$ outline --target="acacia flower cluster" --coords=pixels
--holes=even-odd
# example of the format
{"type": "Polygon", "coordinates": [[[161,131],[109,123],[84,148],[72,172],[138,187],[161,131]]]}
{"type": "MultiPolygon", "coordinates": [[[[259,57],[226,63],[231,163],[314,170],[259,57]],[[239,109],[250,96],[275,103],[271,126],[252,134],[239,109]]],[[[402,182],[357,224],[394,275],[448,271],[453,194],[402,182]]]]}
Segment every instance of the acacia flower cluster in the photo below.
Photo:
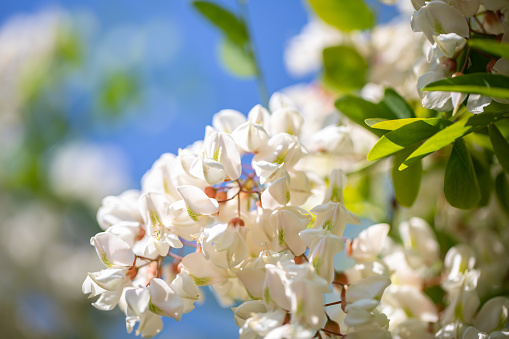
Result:
{"type": "MultiPolygon", "coordinates": [[[[334,335],[341,335],[325,311],[324,298],[335,278],[333,256],[344,248],[342,235],[347,223],[360,224],[359,218],[345,208],[342,202],[342,192],[346,179],[344,173],[333,169],[328,176],[328,184],[315,185],[316,178],[299,168],[299,161],[309,154],[300,139],[304,119],[290,99],[275,93],[270,102],[271,113],[260,105],[253,107],[247,118],[235,110],[223,110],[213,116],[212,126],[206,127],[205,139],[179,151],[178,155],[163,154],[143,177],[141,193],[133,190],[105,198],[97,216],[100,225],[104,231],[90,239],[106,269],[99,272],[90,273],[83,285],[83,292],[98,298],[93,304],[97,309],[110,310],[118,305],[126,315],[127,328],[130,333],[138,322],[136,333],[149,338],[162,329],[161,315],[177,319],[194,308],[194,302],[200,298],[200,286],[210,286],[224,305],[236,300],[245,301],[234,311],[241,338],[268,337],[281,338],[297,332],[302,337],[312,337],[320,331],[334,335]],[[320,197],[322,203],[310,209],[305,204],[312,195],[320,197]]],[[[344,139],[343,129],[328,129],[323,132],[330,138],[344,139]]]]}
{"type": "MultiPolygon", "coordinates": [[[[412,0],[415,10],[411,22],[412,29],[416,32],[422,32],[432,45],[428,51],[427,57],[428,65],[418,81],[417,86],[419,91],[429,83],[443,79],[463,75],[474,65],[475,72],[485,72],[504,75],[509,75],[509,60],[492,56],[467,45],[467,41],[473,37],[493,39],[504,42],[509,42],[509,2],[505,0],[453,0],[445,1],[437,0],[426,2],[422,0],[412,0]],[[472,57],[473,53],[480,56],[475,61],[472,57]]],[[[457,111],[466,99],[466,107],[469,112],[476,114],[481,113],[493,100],[502,103],[508,103],[506,99],[494,98],[478,94],[470,94],[451,92],[422,92],[422,105],[426,108],[442,111],[457,111]]]]}
{"type": "MultiPolygon", "coordinates": [[[[200,299],[200,287],[209,286],[223,305],[241,304],[233,309],[235,322],[239,327],[239,338],[434,338],[481,338],[509,336],[507,329],[509,299],[497,294],[502,288],[509,269],[507,248],[494,232],[485,232],[479,237],[475,247],[462,243],[450,248],[443,261],[435,232],[422,218],[411,218],[397,226],[399,242],[388,236],[390,224],[376,224],[365,229],[354,239],[342,238],[347,224],[360,224],[360,219],[343,205],[343,190],[346,184],[346,173],[336,168],[323,175],[311,172],[305,159],[319,152],[332,158],[337,155],[315,145],[320,139],[306,137],[303,127],[305,120],[291,100],[277,92],[270,100],[270,111],[257,104],[246,117],[235,110],[224,110],[214,115],[211,126],[207,127],[204,139],[174,154],[163,154],[143,177],[141,191],[129,190],[120,195],[105,198],[96,218],[104,231],[93,237],[91,242],[105,267],[102,271],[89,273],[83,285],[83,292],[98,299],[92,304],[100,310],[110,310],[118,306],[125,313],[127,332],[134,330],[143,337],[152,337],[162,330],[162,316],[178,319],[194,309],[194,302],[200,299]],[[343,250],[356,261],[352,267],[342,273],[335,269],[334,256],[343,250]],[[442,305],[425,292],[434,287],[444,291],[447,304],[442,305]],[[491,295],[496,296],[482,304],[491,295]]],[[[324,128],[317,132],[329,139],[345,140],[348,136],[342,128],[332,129],[324,122],[324,128]]]]}

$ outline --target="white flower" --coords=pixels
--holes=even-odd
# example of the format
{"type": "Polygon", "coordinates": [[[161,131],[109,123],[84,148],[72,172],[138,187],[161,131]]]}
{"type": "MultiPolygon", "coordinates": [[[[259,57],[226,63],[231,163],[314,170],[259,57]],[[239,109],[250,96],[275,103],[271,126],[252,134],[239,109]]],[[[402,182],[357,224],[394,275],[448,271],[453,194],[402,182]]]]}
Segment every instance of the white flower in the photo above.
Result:
{"type": "Polygon", "coordinates": [[[137,208],[138,200],[140,196],[140,192],[136,190],[128,190],[117,196],[108,196],[102,200],[102,204],[97,213],[97,220],[102,229],[105,230],[111,226],[124,221],[141,222],[142,218],[137,208]]]}
{"type": "Polygon", "coordinates": [[[273,135],[281,133],[285,133],[296,136],[300,135],[301,128],[304,122],[304,119],[300,113],[294,107],[284,106],[277,109],[273,110],[271,117],[271,134],[273,135]]]}
{"type": "Polygon", "coordinates": [[[350,256],[358,261],[376,260],[380,252],[381,251],[390,228],[390,225],[386,224],[377,224],[369,227],[361,232],[358,237],[352,240],[350,248],[350,256]]]}
{"type": "Polygon", "coordinates": [[[479,9],[481,2],[481,0],[448,0],[449,4],[451,4],[460,11],[467,17],[471,17],[475,15],[479,9]]]}
{"type": "Polygon", "coordinates": [[[252,121],[248,121],[238,126],[233,132],[232,136],[239,147],[244,151],[253,153],[259,151],[257,150],[261,148],[266,145],[270,137],[262,126],[252,121]]]}
{"type": "Polygon", "coordinates": [[[91,238],[91,243],[95,248],[100,259],[107,268],[121,268],[130,267],[133,265],[135,258],[133,251],[127,243],[119,237],[111,233],[106,233],[99,233],[95,236],[91,238]]]}
{"type": "Polygon", "coordinates": [[[465,37],[468,36],[469,28],[466,20],[463,14],[455,8],[442,1],[435,0],[429,2],[418,10],[412,17],[411,23],[413,31],[418,32],[423,32],[430,42],[433,43],[435,39],[432,37],[442,34],[455,33],[461,37],[465,37]]]}
{"type": "Polygon", "coordinates": [[[210,251],[225,252],[228,267],[233,267],[237,265],[246,258],[247,254],[246,242],[245,241],[248,229],[241,225],[242,220],[238,219],[237,221],[233,221],[226,223],[219,223],[208,226],[204,229],[204,242],[202,240],[203,252],[208,260],[210,251]]]}
{"type": "Polygon", "coordinates": [[[213,262],[206,259],[202,253],[195,252],[185,256],[181,263],[183,268],[195,282],[199,286],[205,286],[213,284],[220,284],[226,282],[229,276],[227,270],[217,267],[213,262]]]}
{"type": "Polygon", "coordinates": [[[290,179],[288,174],[284,173],[282,177],[272,182],[268,188],[264,190],[261,196],[261,202],[264,209],[271,210],[275,210],[281,208],[285,206],[289,203],[291,198],[289,188],[289,183],[290,179]]]}
{"type": "Polygon", "coordinates": [[[183,271],[178,273],[174,280],[170,284],[171,289],[182,299],[183,304],[182,313],[187,313],[193,310],[195,301],[199,300],[200,295],[200,291],[195,281],[191,278],[187,272],[183,271]]]}
{"type": "Polygon", "coordinates": [[[496,331],[501,331],[506,329],[506,326],[509,319],[509,299],[506,297],[494,297],[486,302],[481,309],[475,318],[473,323],[476,329],[486,333],[490,333],[496,331]]]}
{"type": "Polygon", "coordinates": [[[89,273],[82,286],[82,290],[84,294],[89,294],[89,299],[99,295],[99,297],[96,302],[92,303],[93,306],[101,310],[111,310],[117,305],[121,297],[125,280],[126,280],[125,269],[108,268],[99,272],[89,273]]]}
{"type": "Polygon", "coordinates": [[[310,221],[311,217],[305,210],[297,207],[287,207],[274,211],[270,216],[269,221],[272,233],[268,235],[273,241],[273,249],[279,251],[288,248],[296,257],[302,254],[306,251],[306,246],[299,236],[299,232],[305,229],[310,221]]]}
{"type": "Polygon", "coordinates": [[[353,303],[359,300],[364,299],[371,299],[380,300],[385,289],[391,284],[391,280],[384,276],[379,275],[375,275],[363,279],[353,283],[349,285],[345,295],[345,301],[348,303],[353,303]]]}
{"type": "Polygon", "coordinates": [[[465,38],[455,33],[449,33],[447,34],[440,34],[437,36],[433,36],[434,42],[433,46],[430,49],[427,57],[428,63],[445,56],[452,59],[457,51],[463,48],[466,42],[465,38]]]}
{"type": "Polygon", "coordinates": [[[246,117],[239,112],[235,110],[229,109],[224,109],[215,114],[212,119],[212,124],[214,128],[220,132],[228,133],[229,134],[233,132],[237,127],[246,122],[246,117]]]}
{"type": "Polygon", "coordinates": [[[406,249],[414,253],[418,259],[419,263],[424,262],[425,265],[429,266],[439,259],[440,251],[439,245],[433,232],[433,231],[426,221],[422,219],[413,217],[409,220],[404,222],[399,225],[399,231],[404,245],[406,249]]]}
{"type": "Polygon", "coordinates": [[[146,246],[149,247],[147,250],[146,256],[153,257],[152,253],[156,252],[162,256],[166,256],[171,247],[178,248],[184,247],[179,239],[178,235],[172,232],[167,226],[170,226],[170,217],[168,213],[169,203],[165,195],[150,192],[140,196],[140,210],[147,226],[147,242],[146,246]]]}
{"type": "Polygon", "coordinates": [[[235,313],[235,322],[240,327],[239,338],[242,339],[261,337],[265,337],[270,331],[282,325],[285,319],[286,313],[284,310],[278,309],[268,311],[265,305],[260,301],[248,301],[235,308],[233,308],[235,313]]]}
{"type": "Polygon", "coordinates": [[[212,185],[228,180],[235,180],[239,178],[242,170],[240,156],[237,145],[231,135],[223,132],[212,132],[204,139],[204,152],[202,156],[197,158],[193,163],[191,169],[191,173],[198,178],[202,178],[212,185]]]}
{"type": "Polygon", "coordinates": [[[335,236],[342,237],[344,231],[347,223],[354,224],[360,224],[360,220],[358,216],[347,210],[343,204],[339,202],[336,203],[330,202],[314,207],[310,212],[317,215],[312,229],[321,229],[329,231],[335,236]]]}
{"type": "Polygon", "coordinates": [[[180,186],[177,189],[181,195],[185,202],[189,216],[195,221],[199,221],[201,216],[212,215],[216,214],[219,210],[219,206],[216,200],[208,197],[202,190],[194,186],[190,185],[186,185],[180,186]]]}
{"type": "Polygon", "coordinates": [[[253,159],[253,167],[260,178],[260,182],[263,184],[273,175],[276,170],[280,168],[289,170],[307,153],[296,137],[285,133],[280,133],[270,138],[266,146],[259,150],[259,152],[253,159]]]}

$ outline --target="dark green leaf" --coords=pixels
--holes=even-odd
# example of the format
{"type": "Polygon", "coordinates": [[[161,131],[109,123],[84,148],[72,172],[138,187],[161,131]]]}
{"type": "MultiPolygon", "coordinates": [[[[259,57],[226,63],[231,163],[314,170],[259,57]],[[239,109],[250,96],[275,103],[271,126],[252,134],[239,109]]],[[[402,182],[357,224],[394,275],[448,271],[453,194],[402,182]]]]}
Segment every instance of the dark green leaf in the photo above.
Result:
{"type": "Polygon", "coordinates": [[[396,91],[391,88],[386,88],[384,96],[383,101],[388,107],[392,111],[401,119],[410,118],[415,118],[414,112],[410,106],[405,99],[400,96],[396,91]]]}
{"type": "Polygon", "coordinates": [[[309,0],[311,7],[322,20],[342,31],[349,32],[355,30],[369,29],[374,25],[374,15],[365,3],[361,0],[309,0]]]}
{"type": "Polygon", "coordinates": [[[509,44],[501,42],[495,40],[485,39],[472,39],[468,41],[469,46],[477,49],[489,54],[493,56],[503,57],[509,60],[509,44]]]}
{"type": "Polygon", "coordinates": [[[489,127],[489,134],[492,145],[496,156],[500,164],[505,171],[509,174],[509,144],[500,131],[493,123],[489,127]]]}
{"type": "Polygon", "coordinates": [[[341,92],[348,92],[362,88],[366,82],[366,76],[368,65],[365,59],[352,47],[343,45],[325,48],[323,51],[323,59],[324,69],[323,80],[325,85],[341,92]]]}
{"type": "Polygon", "coordinates": [[[396,200],[401,205],[407,207],[411,207],[417,198],[420,186],[422,174],[422,162],[417,162],[404,171],[399,171],[398,169],[401,164],[406,158],[415,148],[408,148],[395,155],[392,172],[392,176],[396,200]]]}
{"type": "Polygon", "coordinates": [[[224,66],[235,75],[242,77],[250,77],[256,75],[256,66],[252,57],[251,54],[246,51],[244,47],[237,44],[226,38],[222,43],[220,47],[220,58],[224,66]]]}
{"type": "Polygon", "coordinates": [[[363,122],[367,119],[375,118],[390,119],[388,120],[397,119],[397,116],[383,103],[376,104],[352,95],[346,95],[336,100],[335,104],[336,108],[343,114],[361,126],[369,130],[379,136],[381,136],[386,132],[371,128],[363,122]]]}
{"type": "Polygon", "coordinates": [[[501,75],[484,73],[474,73],[472,74],[467,74],[453,78],[443,79],[429,84],[422,89],[424,91],[442,91],[468,93],[475,93],[498,98],[509,99],[509,77],[501,75]]]}
{"type": "Polygon", "coordinates": [[[228,10],[209,1],[193,1],[193,4],[196,9],[212,23],[221,30],[222,30],[228,39],[237,44],[243,46],[248,40],[248,34],[244,22],[238,18],[228,10]]]}
{"type": "Polygon", "coordinates": [[[486,126],[496,121],[509,118],[508,113],[481,113],[483,114],[474,115],[459,121],[445,128],[431,137],[426,141],[404,161],[400,168],[400,170],[404,169],[416,161],[421,159],[434,152],[448,145],[457,139],[486,126]]]}
{"type": "Polygon", "coordinates": [[[505,172],[501,171],[496,177],[495,182],[495,189],[497,197],[501,205],[501,206],[505,213],[509,215],[509,186],[505,172]]]}
{"type": "Polygon", "coordinates": [[[446,168],[444,180],[444,193],[447,200],[451,205],[451,206],[462,209],[469,209],[476,206],[481,198],[480,190],[476,175],[470,155],[463,139],[459,138],[455,142],[446,168]]]}
{"type": "Polygon", "coordinates": [[[378,142],[373,147],[367,155],[367,159],[371,161],[385,157],[432,136],[446,126],[442,121],[442,119],[426,119],[422,120],[417,120],[405,125],[382,136],[378,142]]]}
{"type": "Polygon", "coordinates": [[[478,202],[478,206],[486,206],[489,202],[492,190],[492,183],[490,167],[486,162],[472,154],[472,161],[479,185],[481,197],[480,201],[478,202]]]}

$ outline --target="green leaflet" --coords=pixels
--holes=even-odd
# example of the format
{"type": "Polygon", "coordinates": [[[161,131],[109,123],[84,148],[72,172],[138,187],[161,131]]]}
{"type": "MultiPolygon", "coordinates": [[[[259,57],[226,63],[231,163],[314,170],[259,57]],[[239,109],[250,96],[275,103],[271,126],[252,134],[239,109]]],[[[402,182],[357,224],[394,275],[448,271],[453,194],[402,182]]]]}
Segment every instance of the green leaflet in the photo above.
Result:
{"type": "Polygon", "coordinates": [[[485,113],[474,115],[456,122],[438,132],[427,140],[404,161],[400,168],[402,170],[419,160],[436,151],[448,145],[457,139],[497,121],[508,118],[509,116],[507,112],[502,113],[485,113]]]}
{"type": "Polygon", "coordinates": [[[346,95],[336,100],[335,105],[338,110],[346,116],[361,126],[369,130],[379,136],[385,135],[385,131],[374,129],[365,124],[364,122],[366,119],[377,118],[393,120],[399,117],[391,111],[383,102],[376,104],[355,96],[353,95],[346,95]]]}
{"type": "Polygon", "coordinates": [[[246,27],[243,21],[238,18],[228,10],[209,1],[193,1],[193,6],[213,24],[221,30],[222,30],[226,37],[236,44],[242,46],[249,40],[246,27]]]}
{"type": "Polygon", "coordinates": [[[480,190],[477,178],[470,155],[463,139],[459,137],[455,142],[446,168],[444,180],[444,193],[447,200],[451,205],[451,206],[462,209],[468,209],[476,206],[481,198],[480,190]]]}
{"type": "MultiPolygon", "coordinates": [[[[377,124],[386,121],[392,121],[390,120],[389,120],[381,118],[367,118],[369,119],[365,119],[365,121],[364,121],[367,126],[372,127],[377,124]]],[[[384,128],[379,128],[382,129],[386,129],[384,128]]]]}
{"type": "Polygon", "coordinates": [[[440,80],[427,85],[421,90],[426,91],[442,91],[468,93],[475,93],[498,98],[509,99],[509,77],[501,75],[484,73],[473,73],[471,74],[466,74],[461,76],[440,80]]]}
{"type": "Polygon", "coordinates": [[[325,48],[323,51],[323,63],[324,67],[323,80],[326,86],[341,92],[348,92],[362,88],[366,83],[366,76],[368,68],[368,65],[366,61],[353,47],[342,45],[325,48]]]}
{"type": "Polygon", "coordinates": [[[493,186],[491,175],[490,167],[485,160],[484,162],[480,154],[472,152],[471,157],[479,186],[480,190],[481,197],[478,203],[478,206],[486,206],[489,202],[493,186]]]}
{"type": "Polygon", "coordinates": [[[498,200],[501,206],[503,211],[509,216],[509,185],[507,181],[507,175],[502,170],[497,176],[495,180],[495,189],[498,200]]]}
{"type": "Polygon", "coordinates": [[[416,121],[425,121],[433,125],[438,124],[443,124],[444,127],[451,124],[450,120],[438,118],[407,118],[405,119],[388,120],[378,119],[367,119],[365,123],[373,128],[385,130],[392,131],[416,121]]]}
{"type": "Polygon", "coordinates": [[[322,20],[328,24],[333,26],[342,31],[349,32],[355,30],[359,30],[371,28],[374,23],[374,15],[366,4],[361,0],[308,0],[311,7],[322,20]]]}
{"type": "Polygon", "coordinates": [[[383,102],[387,105],[389,109],[397,115],[399,119],[412,118],[416,118],[413,110],[403,97],[401,97],[394,89],[390,88],[386,88],[385,90],[383,102]]]}
{"type": "Polygon", "coordinates": [[[220,54],[220,58],[225,68],[235,75],[242,77],[250,77],[255,75],[257,71],[256,66],[251,54],[242,46],[235,43],[231,39],[226,39],[221,43],[219,52],[220,54]]]}
{"type": "MultiPolygon", "coordinates": [[[[418,119],[402,126],[395,130],[389,132],[382,136],[378,142],[373,147],[368,154],[367,159],[371,161],[379,159],[390,155],[402,150],[407,147],[425,139],[430,137],[444,128],[447,123],[442,119],[418,119]]],[[[385,124],[388,122],[384,122],[381,124],[385,124]]]]}
{"type": "Polygon", "coordinates": [[[494,56],[503,57],[509,60],[509,44],[500,42],[495,40],[483,39],[472,39],[467,42],[469,46],[477,49],[494,56]]]}
{"type": "Polygon", "coordinates": [[[489,124],[489,136],[496,156],[500,164],[505,171],[509,174],[509,144],[495,124],[489,124]]]}
{"type": "Polygon", "coordinates": [[[422,175],[422,164],[420,161],[414,164],[404,171],[398,169],[401,164],[406,158],[415,148],[408,148],[395,155],[392,173],[392,177],[396,199],[399,204],[406,207],[411,207],[415,201],[419,192],[422,175]]]}

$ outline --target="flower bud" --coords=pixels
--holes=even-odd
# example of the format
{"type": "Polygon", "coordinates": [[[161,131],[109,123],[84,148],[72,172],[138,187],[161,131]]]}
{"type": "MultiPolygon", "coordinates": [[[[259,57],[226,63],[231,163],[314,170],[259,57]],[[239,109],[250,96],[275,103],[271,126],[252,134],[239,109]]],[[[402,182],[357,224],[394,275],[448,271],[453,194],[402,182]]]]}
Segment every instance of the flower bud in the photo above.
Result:
{"type": "Polygon", "coordinates": [[[451,58],[444,58],[440,60],[441,64],[442,64],[451,72],[455,72],[457,68],[457,64],[455,60],[451,58]]]}

